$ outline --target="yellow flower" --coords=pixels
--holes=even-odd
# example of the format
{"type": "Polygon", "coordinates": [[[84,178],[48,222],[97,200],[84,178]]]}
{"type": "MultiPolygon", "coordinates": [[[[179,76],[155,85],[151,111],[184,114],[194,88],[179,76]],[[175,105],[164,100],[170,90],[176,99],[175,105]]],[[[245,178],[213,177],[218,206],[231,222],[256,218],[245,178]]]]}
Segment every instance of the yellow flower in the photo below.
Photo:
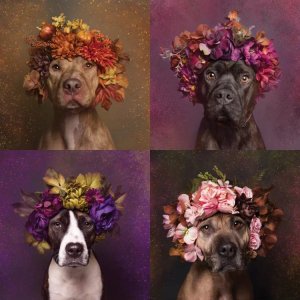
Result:
{"type": "Polygon", "coordinates": [[[81,211],[87,211],[88,209],[88,205],[85,199],[85,197],[86,187],[84,187],[77,183],[73,181],[68,184],[68,185],[66,189],[66,193],[63,199],[63,206],[67,209],[77,209],[81,211]]]}
{"type": "Polygon", "coordinates": [[[89,30],[89,26],[87,24],[83,23],[83,20],[81,19],[75,19],[71,21],[69,21],[71,20],[67,21],[67,27],[70,27],[72,31],[73,30],[80,30],[87,31],[89,30]]]}
{"type": "Polygon", "coordinates": [[[65,22],[65,17],[63,13],[60,14],[60,15],[56,17],[52,17],[53,23],[52,21],[52,25],[53,25],[58,28],[60,28],[64,26],[65,22]]]}
{"type": "Polygon", "coordinates": [[[110,68],[106,69],[106,72],[98,75],[101,81],[104,85],[116,84],[117,75],[117,71],[116,67],[112,67],[114,68],[110,68]]]}
{"type": "Polygon", "coordinates": [[[50,193],[55,194],[61,194],[65,192],[66,186],[66,181],[63,175],[57,172],[53,169],[48,169],[43,179],[46,184],[50,187],[50,193]]]}
{"type": "Polygon", "coordinates": [[[92,188],[97,189],[101,188],[103,176],[99,173],[88,173],[86,174],[79,174],[76,179],[75,182],[79,185],[84,188],[92,188]]]}
{"type": "Polygon", "coordinates": [[[32,246],[37,248],[37,249],[40,254],[44,254],[46,250],[48,250],[50,249],[50,245],[45,241],[41,241],[41,242],[35,240],[33,236],[31,234],[27,233],[26,234],[25,238],[27,243],[32,246]]]}

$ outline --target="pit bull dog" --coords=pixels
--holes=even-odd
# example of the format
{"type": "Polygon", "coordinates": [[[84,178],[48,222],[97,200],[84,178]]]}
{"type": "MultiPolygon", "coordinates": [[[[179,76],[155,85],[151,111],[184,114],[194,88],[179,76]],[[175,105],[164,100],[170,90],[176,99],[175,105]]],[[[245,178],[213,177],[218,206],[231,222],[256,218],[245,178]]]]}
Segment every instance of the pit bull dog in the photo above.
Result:
{"type": "Polygon", "coordinates": [[[67,210],[65,209],[50,220],[48,233],[50,244],[53,250],[53,254],[45,279],[43,291],[43,296],[45,300],[80,300],[84,299],[89,300],[98,300],[102,299],[102,292],[103,288],[102,277],[100,267],[91,249],[96,236],[93,223],[89,216],[83,212],[67,210]]]}
{"type": "Polygon", "coordinates": [[[196,149],[205,150],[215,150],[230,149],[243,150],[266,149],[260,132],[253,115],[254,110],[258,93],[258,83],[255,78],[255,72],[250,66],[246,65],[244,61],[240,60],[236,62],[219,60],[210,64],[199,76],[198,91],[198,95],[204,107],[204,115],[199,128],[196,144],[196,149]]]}
{"type": "Polygon", "coordinates": [[[198,226],[199,233],[196,245],[201,249],[204,256],[204,262],[194,262],[178,294],[178,300],[253,300],[252,286],[249,278],[245,270],[246,258],[246,252],[249,240],[249,228],[244,220],[238,216],[239,215],[218,213],[199,223],[198,226]]]}
{"type": "Polygon", "coordinates": [[[49,75],[46,83],[48,95],[53,104],[54,110],[54,118],[52,125],[42,137],[39,145],[39,149],[50,150],[110,150],[115,148],[111,135],[108,129],[101,120],[93,104],[96,96],[96,90],[98,86],[97,66],[81,57],[76,57],[70,61],[66,59],[57,59],[52,61],[49,67],[49,75]]]}

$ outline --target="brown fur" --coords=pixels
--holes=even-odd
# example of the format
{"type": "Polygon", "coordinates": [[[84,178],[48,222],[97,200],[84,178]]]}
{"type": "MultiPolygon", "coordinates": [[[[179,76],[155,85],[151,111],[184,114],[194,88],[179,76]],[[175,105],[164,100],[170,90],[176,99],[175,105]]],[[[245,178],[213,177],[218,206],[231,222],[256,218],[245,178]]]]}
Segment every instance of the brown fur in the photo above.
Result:
{"type": "Polygon", "coordinates": [[[54,108],[54,119],[52,125],[43,136],[40,142],[39,149],[52,150],[62,150],[66,149],[75,150],[110,150],[115,148],[115,147],[108,129],[101,120],[96,110],[93,105],[96,95],[96,90],[98,86],[97,66],[89,63],[81,57],[77,57],[71,61],[64,59],[58,59],[51,62],[49,69],[49,76],[47,80],[47,89],[49,97],[53,104],[54,108]],[[71,91],[66,88],[66,82],[69,80],[75,80],[80,83],[80,88],[71,91]]]}
{"type": "Polygon", "coordinates": [[[205,262],[195,262],[192,266],[182,286],[178,295],[178,300],[232,300],[236,299],[241,300],[249,300],[253,299],[252,287],[248,275],[244,270],[246,261],[246,252],[249,240],[249,230],[247,224],[239,216],[219,213],[203,221],[198,225],[199,231],[199,235],[196,244],[202,251],[205,258],[205,262]],[[218,252],[220,248],[224,243],[232,243],[236,248],[236,255],[229,259],[221,257],[218,252]]]}

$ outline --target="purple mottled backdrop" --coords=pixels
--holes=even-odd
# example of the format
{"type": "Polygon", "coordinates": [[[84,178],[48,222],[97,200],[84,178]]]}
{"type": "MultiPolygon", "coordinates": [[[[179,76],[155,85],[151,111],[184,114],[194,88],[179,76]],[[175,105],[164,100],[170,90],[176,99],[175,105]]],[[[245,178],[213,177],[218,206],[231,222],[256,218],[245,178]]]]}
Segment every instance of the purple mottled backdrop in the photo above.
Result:
{"type": "Polygon", "coordinates": [[[177,257],[170,257],[168,253],[173,241],[166,237],[167,232],[163,229],[162,222],[163,206],[176,200],[179,193],[188,193],[191,188],[191,181],[200,172],[211,171],[215,164],[232,180],[236,180],[240,186],[246,185],[250,187],[254,186],[253,182],[260,178],[260,185],[265,188],[275,185],[270,194],[271,201],[277,206],[283,209],[285,214],[277,232],[278,242],[265,258],[259,257],[250,262],[248,269],[254,288],[255,300],[291,300],[300,299],[300,223],[299,219],[300,211],[300,151],[251,151],[243,152],[221,151],[204,151],[200,152],[186,151],[151,151],[151,158],[151,287],[151,300],[174,300],[191,264],[183,261],[177,257]]]}
{"type": "Polygon", "coordinates": [[[41,299],[41,289],[43,278],[51,256],[50,252],[41,256],[34,248],[25,244],[24,237],[24,226],[25,220],[14,213],[11,204],[20,200],[20,189],[27,191],[38,191],[44,188],[42,178],[46,169],[51,166],[66,176],[76,175],[81,172],[99,171],[106,175],[113,188],[122,184],[122,190],[128,194],[124,203],[125,211],[119,223],[121,228],[119,235],[109,237],[104,241],[97,243],[94,248],[99,259],[105,281],[104,286],[106,290],[108,299],[124,299],[133,300],[148,299],[149,273],[149,152],[108,151],[96,152],[91,151],[75,152],[54,151],[50,152],[22,151],[1,151],[0,156],[0,189],[1,193],[0,230],[0,299],[11,300],[23,300],[41,299]]]}
{"type": "Polygon", "coordinates": [[[169,62],[160,57],[160,47],[169,48],[174,37],[185,30],[194,31],[198,24],[203,23],[213,26],[224,20],[230,10],[236,9],[240,12],[241,22],[246,25],[255,25],[254,32],[262,30],[266,31],[268,37],[273,39],[279,55],[282,72],[282,77],[278,88],[266,94],[265,98],[259,100],[255,110],[255,117],[263,136],[267,149],[300,149],[300,62],[299,58],[300,48],[300,1],[290,0],[283,1],[279,0],[254,0],[250,1],[230,0],[212,0],[208,1],[200,0],[166,0],[162,1],[152,0],[151,6],[151,149],[193,149],[197,132],[203,113],[201,104],[194,106],[181,96],[177,89],[178,80],[169,68],[169,62]]]}

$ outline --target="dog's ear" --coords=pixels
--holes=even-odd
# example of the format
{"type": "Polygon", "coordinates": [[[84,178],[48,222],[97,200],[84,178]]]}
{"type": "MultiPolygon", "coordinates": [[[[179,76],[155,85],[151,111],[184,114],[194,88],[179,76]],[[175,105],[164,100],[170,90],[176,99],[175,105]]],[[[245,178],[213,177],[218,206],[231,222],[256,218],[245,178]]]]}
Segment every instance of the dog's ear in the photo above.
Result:
{"type": "Polygon", "coordinates": [[[24,217],[28,217],[32,212],[35,208],[36,203],[40,200],[39,199],[37,195],[33,193],[26,193],[23,191],[21,191],[21,195],[23,200],[22,202],[18,202],[11,205],[14,207],[14,210],[19,216],[24,217]]]}

